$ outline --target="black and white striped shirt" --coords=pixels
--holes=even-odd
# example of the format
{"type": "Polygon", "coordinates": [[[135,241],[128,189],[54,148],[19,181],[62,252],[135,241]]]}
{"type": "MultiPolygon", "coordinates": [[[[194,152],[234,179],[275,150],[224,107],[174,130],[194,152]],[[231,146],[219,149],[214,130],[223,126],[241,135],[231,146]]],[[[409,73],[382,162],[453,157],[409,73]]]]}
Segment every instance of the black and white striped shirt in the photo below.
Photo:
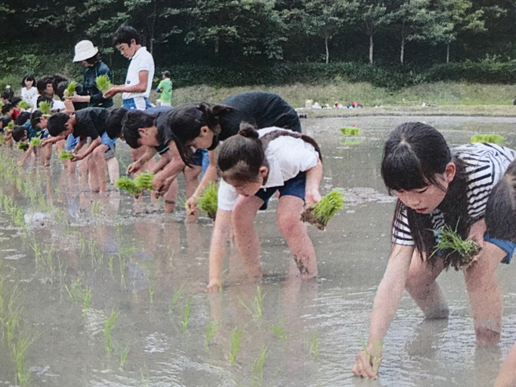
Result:
{"type": "MultiPolygon", "coordinates": [[[[467,184],[468,213],[470,225],[484,218],[487,201],[492,189],[504,173],[511,161],[516,158],[516,152],[508,148],[492,144],[480,143],[475,143],[461,146],[452,150],[455,155],[464,161],[467,184]]],[[[407,208],[403,207],[394,223],[392,234],[392,239],[393,243],[401,245],[414,245],[414,243],[408,223],[407,214],[407,208]]],[[[444,215],[442,211],[437,208],[430,214],[433,231],[441,228],[444,224],[444,215]]]]}

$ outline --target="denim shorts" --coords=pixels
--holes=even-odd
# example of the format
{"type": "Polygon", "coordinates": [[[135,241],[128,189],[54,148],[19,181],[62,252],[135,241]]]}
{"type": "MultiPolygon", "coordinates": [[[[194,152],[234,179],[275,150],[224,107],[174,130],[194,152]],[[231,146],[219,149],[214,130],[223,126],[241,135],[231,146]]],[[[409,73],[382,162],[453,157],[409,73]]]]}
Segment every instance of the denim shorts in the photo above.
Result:
{"type": "Polygon", "coordinates": [[[508,254],[502,259],[501,263],[509,264],[511,261],[513,256],[516,249],[516,244],[510,241],[502,240],[495,238],[490,237],[487,233],[485,234],[484,235],[484,241],[489,242],[495,245],[505,251],[508,254]]]}
{"type": "Polygon", "coordinates": [[[294,196],[299,198],[305,201],[305,194],[306,176],[305,172],[300,172],[297,176],[284,182],[284,185],[279,187],[261,188],[255,195],[264,201],[264,203],[260,209],[261,210],[267,209],[268,201],[273,194],[278,190],[280,194],[280,197],[286,195],[294,196]]]}
{"type": "Polygon", "coordinates": [[[68,151],[73,151],[79,141],[79,137],[75,138],[71,133],[67,138],[66,149],[68,151]]]}
{"type": "Polygon", "coordinates": [[[199,149],[194,152],[194,153],[191,160],[191,164],[194,166],[203,166],[206,160],[204,159],[208,158],[208,162],[209,164],[208,151],[204,149],[199,149]]]}
{"type": "MultiPolygon", "coordinates": [[[[106,159],[110,158],[115,157],[115,145],[117,138],[111,140],[105,131],[101,137],[101,145],[107,145],[108,147],[105,153],[105,157],[106,159]]],[[[79,137],[75,138],[71,133],[67,138],[66,150],[73,151],[79,141],[79,137]]]]}
{"type": "Polygon", "coordinates": [[[127,110],[144,110],[153,107],[149,102],[147,97],[137,97],[135,98],[124,99],[123,102],[123,107],[127,110]]]}

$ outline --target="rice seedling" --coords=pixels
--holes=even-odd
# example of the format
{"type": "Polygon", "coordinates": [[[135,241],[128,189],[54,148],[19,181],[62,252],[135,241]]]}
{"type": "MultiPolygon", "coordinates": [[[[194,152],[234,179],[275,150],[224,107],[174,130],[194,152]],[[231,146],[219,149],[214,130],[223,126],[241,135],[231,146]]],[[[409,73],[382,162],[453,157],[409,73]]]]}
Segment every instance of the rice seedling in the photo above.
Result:
{"type": "MultiPolygon", "coordinates": [[[[372,355],[368,351],[366,342],[362,336],[360,340],[362,348],[367,357],[368,361],[372,366],[373,372],[377,372],[381,363],[383,357],[379,356],[373,356],[372,360],[371,358],[372,355]]],[[[383,346],[383,341],[374,345],[374,352],[380,354],[382,350],[383,346]]]]}
{"type": "Polygon", "coordinates": [[[480,253],[481,247],[475,242],[469,239],[463,240],[459,234],[448,225],[444,225],[442,228],[436,231],[437,237],[437,243],[428,259],[430,262],[438,257],[443,258],[446,269],[451,266],[458,270],[468,268],[473,262],[473,258],[480,253]]]}
{"type": "Polygon", "coordinates": [[[25,142],[21,141],[19,141],[17,147],[18,149],[23,151],[27,151],[29,147],[29,144],[25,142]]]}
{"type": "Polygon", "coordinates": [[[69,83],[65,92],[66,97],[71,97],[74,95],[76,88],[76,83],[73,81],[69,83]]]}
{"type": "Polygon", "coordinates": [[[492,143],[500,145],[503,145],[504,141],[504,137],[499,135],[493,134],[476,134],[470,138],[470,143],[492,143]]]}
{"type": "Polygon", "coordinates": [[[106,75],[100,75],[102,76],[98,76],[95,81],[98,89],[103,93],[104,93],[109,90],[112,86],[111,82],[108,76],[106,75]]]}
{"type": "Polygon", "coordinates": [[[32,105],[31,105],[25,101],[24,102],[23,100],[19,102],[18,105],[19,108],[25,110],[29,109],[32,105]]]}
{"type": "Polygon", "coordinates": [[[42,141],[41,140],[40,138],[36,137],[35,137],[31,139],[30,144],[33,147],[38,147],[40,146],[42,141]]]}
{"type": "Polygon", "coordinates": [[[346,136],[357,136],[361,135],[361,131],[359,128],[353,127],[344,127],[340,129],[341,133],[346,136]]]}
{"type": "Polygon", "coordinates": [[[21,308],[17,307],[13,310],[13,305],[9,305],[7,309],[8,309],[7,315],[4,319],[4,324],[6,328],[7,341],[9,346],[12,346],[16,331],[17,326],[18,327],[21,317],[21,308]]]}
{"type": "Polygon", "coordinates": [[[263,375],[265,362],[267,358],[267,353],[268,347],[264,346],[257,357],[253,362],[251,369],[252,371],[252,379],[253,385],[261,385],[261,383],[263,379],[263,375]]]}
{"type": "Polygon", "coordinates": [[[40,102],[38,106],[39,110],[44,114],[42,115],[49,115],[51,114],[51,110],[52,104],[49,102],[43,101],[41,102],[40,102]]]}
{"type": "Polygon", "coordinates": [[[184,287],[182,284],[181,286],[173,295],[172,301],[171,302],[169,306],[169,314],[171,314],[177,303],[184,289],[184,287]]]}
{"type": "Polygon", "coordinates": [[[301,221],[315,225],[319,230],[324,230],[330,219],[334,216],[336,212],[344,207],[344,196],[340,190],[334,189],[312,207],[305,209],[301,215],[301,221]]]}
{"type": "Polygon", "coordinates": [[[46,259],[44,261],[51,275],[53,276],[54,272],[53,259],[53,246],[51,246],[48,250],[46,255],[46,259]]]}
{"type": "Polygon", "coordinates": [[[92,204],[91,209],[91,213],[95,216],[99,216],[100,214],[100,201],[93,201],[92,204]]]}
{"type": "Polygon", "coordinates": [[[257,296],[253,299],[251,307],[247,306],[243,300],[239,298],[240,303],[244,306],[249,313],[256,319],[263,317],[263,302],[265,294],[262,293],[260,286],[258,286],[257,289],[257,296]]]}
{"type": "Polygon", "coordinates": [[[14,127],[14,121],[13,120],[9,121],[9,122],[6,127],[6,131],[12,131],[12,130],[14,127]]]}
{"type": "Polygon", "coordinates": [[[220,325],[216,320],[208,320],[206,327],[205,341],[204,343],[205,347],[208,347],[210,343],[217,333],[219,331],[220,325]]]}
{"type": "Polygon", "coordinates": [[[120,368],[122,368],[123,369],[127,360],[128,354],[130,350],[130,346],[129,345],[123,348],[117,348],[117,351],[119,355],[120,361],[120,368]]]}
{"type": "Polygon", "coordinates": [[[315,358],[319,357],[318,356],[318,336],[316,332],[313,332],[311,335],[311,345],[309,351],[310,354],[315,358]]]}
{"type": "Polygon", "coordinates": [[[230,359],[230,361],[232,364],[236,361],[239,350],[240,352],[240,347],[242,335],[242,330],[238,329],[238,327],[235,327],[232,332],[231,335],[230,359]]]}
{"type": "Polygon", "coordinates": [[[134,180],[126,176],[124,176],[119,178],[115,181],[115,186],[117,189],[125,191],[132,195],[137,195],[141,193],[141,190],[137,188],[134,180]]]}
{"type": "Polygon", "coordinates": [[[134,182],[137,188],[142,192],[146,189],[151,190],[153,191],[154,189],[152,182],[154,175],[153,173],[143,172],[141,172],[134,180],[134,182]]]}
{"type": "Polygon", "coordinates": [[[115,326],[116,319],[117,319],[119,315],[119,311],[115,309],[113,309],[111,313],[104,326],[104,331],[106,342],[106,348],[107,352],[111,352],[112,348],[111,343],[111,333],[115,326]]]}
{"type": "Polygon", "coordinates": [[[148,289],[149,293],[149,300],[151,304],[154,304],[154,286],[150,285],[148,289]]]}
{"type": "Polygon", "coordinates": [[[84,290],[83,297],[83,314],[87,314],[89,310],[91,302],[92,295],[92,291],[91,288],[87,288],[85,292],[84,290]]]}
{"type": "Polygon", "coordinates": [[[125,258],[124,258],[121,256],[119,256],[119,267],[121,284],[125,287],[125,277],[126,263],[127,265],[125,258]]]}
{"type": "Polygon", "coordinates": [[[198,203],[199,209],[205,212],[210,219],[215,220],[217,210],[218,196],[218,188],[219,184],[215,182],[211,182],[204,190],[202,194],[198,199],[198,203]]]}
{"type": "Polygon", "coordinates": [[[277,325],[271,324],[271,329],[274,334],[279,338],[283,340],[286,340],[286,335],[283,317],[281,316],[277,325]]]}
{"type": "Polygon", "coordinates": [[[31,371],[25,368],[25,355],[28,348],[34,340],[27,335],[23,332],[18,332],[16,340],[12,343],[11,348],[11,352],[16,364],[17,368],[17,381],[22,385],[26,385],[30,382],[31,376],[31,371]]]}
{"type": "Polygon", "coordinates": [[[188,300],[185,305],[183,316],[182,326],[184,330],[186,330],[188,326],[191,309],[191,300],[188,300]]]}
{"type": "Polygon", "coordinates": [[[61,161],[70,160],[74,158],[73,152],[65,150],[61,150],[58,155],[58,157],[61,161]]]}

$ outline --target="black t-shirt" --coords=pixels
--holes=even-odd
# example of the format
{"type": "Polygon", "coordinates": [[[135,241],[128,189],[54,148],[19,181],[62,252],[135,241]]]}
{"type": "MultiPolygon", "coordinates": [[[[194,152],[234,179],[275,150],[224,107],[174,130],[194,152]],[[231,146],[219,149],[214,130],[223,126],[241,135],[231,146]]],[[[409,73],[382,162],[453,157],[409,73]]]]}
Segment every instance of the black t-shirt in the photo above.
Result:
{"type": "Polygon", "coordinates": [[[95,107],[89,107],[75,112],[76,122],[74,126],[73,136],[76,138],[79,137],[89,137],[93,140],[102,135],[106,130],[106,119],[108,114],[107,109],[95,107]]]}
{"type": "Polygon", "coordinates": [[[222,130],[218,138],[222,141],[238,133],[242,120],[260,129],[274,126],[292,130],[296,132],[301,132],[301,124],[297,112],[284,100],[276,94],[261,92],[246,92],[226,98],[220,103],[235,108],[230,112],[225,113],[218,119],[222,130]]]}
{"type": "Polygon", "coordinates": [[[158,132],[158,140],[160,141],[160,145],[154,148],[161,154],[165,152],[165,151],[169,149],[168,144],[170,140],[174,141],[175,139],[169,124],[169,118],[173,110],[170,108],[169,110],[158,113],[156,120],[156,124],[158,132]]]}

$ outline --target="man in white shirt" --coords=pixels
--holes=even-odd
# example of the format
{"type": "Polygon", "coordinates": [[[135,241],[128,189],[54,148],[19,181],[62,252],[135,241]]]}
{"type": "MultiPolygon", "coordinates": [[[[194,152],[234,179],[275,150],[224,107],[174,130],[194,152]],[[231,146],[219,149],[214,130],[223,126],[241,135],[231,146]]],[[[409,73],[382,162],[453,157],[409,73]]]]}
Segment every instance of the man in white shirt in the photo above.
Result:
{"type": "Polygon", "coordinates": [[[123,56],[131,60],[127,71],[126,80],[124,85],[115,85],[104,94],[104,98],[109,98],[119,93],[123,93],[123,107],[128,110],[144,110],[152,106],[148,100],[152,86],[152,82],[155,70],[153,57],[144,46],[140,45],[140,37],[138,32],[133,27],[122,25],[117,30],[113,36],[113,43],[123,56]]]}

